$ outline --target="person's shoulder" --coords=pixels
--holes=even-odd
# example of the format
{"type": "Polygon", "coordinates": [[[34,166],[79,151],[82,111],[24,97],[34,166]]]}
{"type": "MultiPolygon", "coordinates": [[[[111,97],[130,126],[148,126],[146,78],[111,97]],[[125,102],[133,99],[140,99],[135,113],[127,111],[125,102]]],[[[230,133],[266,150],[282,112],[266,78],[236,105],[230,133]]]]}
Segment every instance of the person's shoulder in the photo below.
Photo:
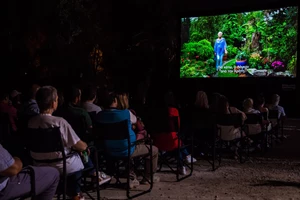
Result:
{"type": "Polygon", "coordinates": [[[62,117],[56,116],[49,116],[51,117],[47,118],[53,125],[60,125],[58,126],[64,125],[69,123],[62,117]]]}

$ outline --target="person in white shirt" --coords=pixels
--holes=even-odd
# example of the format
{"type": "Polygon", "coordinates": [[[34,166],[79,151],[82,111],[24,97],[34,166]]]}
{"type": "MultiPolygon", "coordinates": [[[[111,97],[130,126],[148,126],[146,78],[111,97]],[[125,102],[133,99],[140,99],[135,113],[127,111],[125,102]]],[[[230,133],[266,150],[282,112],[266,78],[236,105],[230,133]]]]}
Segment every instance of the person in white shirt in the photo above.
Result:
{"type": "MultiPolygon", "coordinates": [[[[260,115],[260,111],[253,108],[253,100],[250,98],[248,98],[244,100],[243,105],[243,109],[244,109],[243,111],[247,114],[256,114],[260,115]]],[[[262,129],[261,124],[251,124],[247,125],[248,127],[248,134],[251,135],[255,135],[261,133],[262,129]]]]}
{"type": "MultiPolygon", "coordinates": [[[[50,86],[44,86],[39,89],[36,95],[36,100],[40,110],[40,114],[30,119],[28,124],[28,128],[35,129],[40,128],[45,129],[53,127],[60,127],[60,131],[64,142],[66,155],[74,151],[80,153],[87,150],[87,144],[80,139],[74,131],[69,123],[64,119],[60,117],[52,116],[52,113],[57,109],[58,103],[58,98],[57,91],[54,87],[50,86]]],[[[78,184],[81,173],[80,171],[84,168],[84,165],[79,154],[75,154],[66,160],[67,174],[73,173],[73,175],[68,177],[71,181],[68,181],[68,195],[75,199],[83,200],[84,198],[80,192],[80,188],[78,184]]],[[[58,152],[44,153],[39,153],[31,152],[31,156],[36,160],[54,159],[62,157],[58,152]]],[[[49,163],[44,163],[36,162],[35,165],[42,166],[51,166],[57,168],[62,174],[63,162],[61,161],[57,162],[49,163]]],[[[93,163],[88,162],[89,166],[93,163]]]]}
{"type": "Polygon", "coordinates": [[[89,86],[85,88],[84,88],[82,92],[82,99],[83,101],[82,106],[88,113],[95,112],[97,113],[103,110],[100,107],[93,103],[96,101],[97,95],[97,88],[93,86],[89,86]]]}

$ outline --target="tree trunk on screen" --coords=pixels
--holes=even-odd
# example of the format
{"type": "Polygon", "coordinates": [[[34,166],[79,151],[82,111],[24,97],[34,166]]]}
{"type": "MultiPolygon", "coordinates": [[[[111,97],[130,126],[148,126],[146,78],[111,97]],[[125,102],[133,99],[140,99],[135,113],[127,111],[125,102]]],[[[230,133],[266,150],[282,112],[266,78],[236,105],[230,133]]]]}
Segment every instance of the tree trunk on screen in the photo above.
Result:
{"type": "Polygon", "coordinates": [[[190,31],[190,27],[191,23],[190,18],[184,18],[181,24],[181,45],[182,45],[187,42],[189,41],[190,31]]]}

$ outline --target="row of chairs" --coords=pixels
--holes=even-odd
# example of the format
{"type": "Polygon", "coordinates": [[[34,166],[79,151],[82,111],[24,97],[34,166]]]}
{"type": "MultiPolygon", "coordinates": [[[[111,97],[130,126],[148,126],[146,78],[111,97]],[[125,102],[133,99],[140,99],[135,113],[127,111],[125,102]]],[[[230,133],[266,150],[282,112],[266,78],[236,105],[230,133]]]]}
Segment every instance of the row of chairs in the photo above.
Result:
{"type": "MultiPolygon", "coordinates": [[[[247,114],[247,120],[243,122],[241,114],[235,114],[215,115],[211,113],[195,113],[189,113],[190,118],[187,118],[190,123],[187,123],[190,128],[189,131],[193,133],[197,141],[195,143],[200,144],[207,147],[205,152],[207,160],[212,166],[212,169],[215,170],[220,166],[222,156],[221,156],[224,145],[230,147],[230,141],[226,141],[222,140],[222,133],[220,128],[218,128],[218,125],[223,126],[229,126],[240,127],[240,133],[242,137],[243,131],[249,136],[249,132],[248,129],[249,125],[253,125],[262,124],[262,120],[267,120],[267,113],[257,114],[247,114]]],[[[272,146],[274,137],[283,137],[283,122],[278,116],[278,111],[271,110],[269,113],[268,119],[272,121],[273,125],[272,130],[268,130],[266,125],[264,130],[262,128],[262,150],[267,151],[267,146],[272,146]]],[[[241,164],[242,163],[249,159],[249,146],[245,141],[239,149],[240,159],[241,164]]]]}
{"type": "MultiPolygon", "coordinates": [[[[164,165],[168,166],[172,171],[176,173],[176,177],[178,181],[182,180],[192,175],[193,171],[193,161],[190,165],[186,164],[190,169],[190,173],[186,176],[180,177],[178,168],[181,161],[179,155],[182,148],[190,147],[192,157],[193,155],[193,150],[194,134],[198,134],[197,131],[207,131],[209,130],[212,137],[210,149],[212,157],[208,159],[214,171],[217,167],[215,161],[219,162],[218,167],[221,162],[221,156],[220,152],[217,153],[218,130],[215,124],[226,125],[242,126],[241,116],[237,115],[216,116],[210,115],[202,116],[198,114],[198,118],[193,117],[193,130],[187,135],[189,139],[189,146],[181,146],[181,142],[178,142],[179,146],[175,154],[160,154],[160,161],[159,168],[161,169],[163,164],[164,165]],[[176,165],[175,169],[170,162],[171,158],[175,158],[176,165]]],[[[54,151],[60,151],[64,152],[60,135],[59,128],[55,128],[47,130],[31,130],[31,141],[39,141],[30,146],[27,147],[34,152],[45,151],[53,152],[54,151]],[[48,140],[51,135],[52,140],[48,140]],[[58,137],[54,137],[55,134],[58,137]]],[[[118,123],[110,124],[100,124],[94,127],[93,135],[98,137],[93,138],[96,146],[103,146],[103,140],[127,140],[129,149],[133,145],[130,141],[127,122],[123,121],[118,123]]],[[[139,194],[131,196],[129,186],[130,168],[132,168],[130,154],[125,158],[116,158],[110,159],[117,163],[121,160],[127,164],[126,171],[127,169],[127,195],[129,199],[133,198],[151,191],[153,184],[153,176],[151,176],[150,185],[149,189],[139,194]]],[[[170,122],[167,127],[158,127],[168,132],[177,132],[179,141],[184,140],[186,141],[181,133],[177,117],[169,117],[170,122]]],[[[95,168],[99,170],[98,159],[99,157],[98,152],[104,155],[105,149],[100,150],[94,147],[90,147],[94,149],[94,156],[95,168]]],[[[247,124],[252,124],[260,123],[262,118],[257,115],[248,115],[247,124]]],[[[278,118],[278,112],[270,112],[269,115],[269,120],[274,116],[278,121],[276,130],[280,130],[283,135],[283,131],[281,122],[278,118]]],[[[65,199],[66,175],[65,167],[64,165],[64,172],[62,176],[63,184],[63,192],[62,190],[63,199],[65,199]]],[[[142,157],[152,156],[152,142],[144,140],[139,142],[148,142],[150,145],[149,154],[142,157]]],[[[100,199],[99,185],[96,183],[97,199],[100,199]]],[[[65,165],[65,160],[70,155],[65,155],[62,152],[62,159],[65,165]]],[[[118,177],[119,173],[115,173],[116,177],[118,177]]],[[[107,159],[110,155],[105,155],[107,159]]],[[[2,125],[1,127],[7,127],[2,125]]]]}
{"type": "MultiPolygon", "coordinates": [[[[120,168],[119,164],[121,160],[125,164],[126,176],[127,179],[126,184],[126,193],[128,198],[131,199],[149,192],[153,189],[153,173],[151,174],[149,182],[149,189],[133,195],[130,194],[129,180],[130,176],[130,171],[134,166],[138,170],[139,165],[132,165],[132,159],[130,153],[130,149],[133,145],[137,145],[139,143],[149,143],[149,152],[138,159],[140,160],[135,160],[135,162],[143,164],[142,160],[148,158],[152,158],[152,143],[148,141],[148,139],[141,140],[131,143],[128,130],[128,122],[126,120],[116,123],[99,124],[93,128],[94,137],[93,138],[94,146],[88,146],[92,149],[93,155],[94,167],[97,173],[98,178],[99,163],[99,159],[102,155],[108,161],[118,165],[114,172],[115,177],[117,180],[117,184],[121,183],[120,179],[121,177],[120,168]],[[105,140],[127,140],[128,144],[128,155],[123,157],[115,157],[105,150],[105,145],[103,145],[105,140]]],[[[34,160],[34,162],[41,162],[46,163],[62,161],[63,163],[63,171],[61,179],[62,185],[62,190],[58,194],[58,200],[62,194],[62,199],[66,200],[66,193],[67,177],[69,176],[66,171],[66,160],[74,153],[66,155],[65,152],[59,127],[53,127],[55,128],[43,129],[31,129],[27,130],[27,138],[26,147],[28,151],[39,153],[56,152],[61,152],[62,157],[54,160],[34,160]]],[[[100,199],[100,189],[99,184],[96,183],[96,187],[91,189],[96,189],[97,195],[97,199],[100,199]]],[[[85,190],[86,185],[83,185],[82,189],[91,199],[95,199],[85,190]]],[[[81,172],[84,174],[93,169],[85,169],[81,172]]],[[[152,159],[150,159],[150,166],[152,167],[152,159]]],[[[154,171],[151,167],[150,171],[154,171]]],[[[146,179],[145,175],[142,176],[146,179]]]]}

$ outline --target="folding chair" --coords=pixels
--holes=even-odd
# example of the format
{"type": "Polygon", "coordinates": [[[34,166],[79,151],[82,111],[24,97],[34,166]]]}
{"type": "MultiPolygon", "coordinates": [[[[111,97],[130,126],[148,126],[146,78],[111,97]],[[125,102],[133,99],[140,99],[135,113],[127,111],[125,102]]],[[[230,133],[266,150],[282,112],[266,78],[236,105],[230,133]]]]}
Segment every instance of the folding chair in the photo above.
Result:
{"type": "MultiPolygon", "coordinates": [[[[63,161],[63,171],[61,179],[63,186],[62,192],[58,194],[58,199],[60,199],[60,194],[62,194],[64,200],[66,199],[67,177],[73,174],[67,174],[66,167],[66,163],[67,159],[77,154],[77,152],[73,152],[67,155],[66,156],[64,145],[59,127],[55,127],[51,128],[45,129],[38,128],[40,129],[28,129],[27,133],[28,137],[27,146],[30,152],[39,153],[61,152],[61,158],[40,160],[32,159],[37,163],[50,163],[63,161]]],[[[96,150],[95,154],[95,161],[94,166],[96,170],[96,177],[99,177],[98,170],[98,161],[97,163],[98,156],[96,150]]],[[[97,199],[100,199],[99,185],[97,181],[96,185],[97,193],[97,199]]],[[[81,187],[88,196],[92,199],[94,199],[85,189],[81,187]]],[[[86,172],[93,169],[83,169],[82,172],[86,172]]]]}
{"type": "Polygon", "coordinates": [[[96,120],[97,115],[96,111],[92,111],[94,112],[88,112],[89,115],[93,123],[94,124],[96,120]]]}
{"type": "Polygon", "coordinates": [[[79,115],[79,116],[67,111],[68,110],[62,110],[59,114],[58,116],[63,117],[71,126],[77,135],[84,141],[88,143],[91,141],[91,136],[90,131],[89,131],[85,121],[84,117],[79,115]]]}
{"type": "Polygon", "coordinates": [[[25,196],[20,197],[20,200],[24,200],[28,198],[31,198],[31,200],[34,200],[36,196],[36,192],[35,187],[36,183],[35,182],[35,173],[32,167],[28,166],[28,167],[21,169],[23,170],[19,173],[25,173],[29,174],[30,178],[31,188],[30,194],[29,194],[25,196]]]}
{"type": "Polygon", "coordinates": [[[93,129],[95,146],[98,147],[103,147],[102,151],[105,155],[105,157],[116,164],[116,168],[114,171],[117,182],[116,184],[121,184],[120,177],[121,176],[120,171],[120,164],[119,166],[120,161],[126,163],[126,176],[127,180],[126,185],[127,185],[126,190],[126,194],[128,199],[132,199],[147,193],[150,193],[153,187],[153,181],[152,156],[152,143],[149,144],[150,148],[148,153],[140,157],[140,159],[144,159],[150,156],[150,171],[151,171],[149,183],[150,183],[149,189],[134,195],[130,196],[130,172],[132,159],[131,154],[131,148],[136,145],[147,140],[147,138],[133,142],[130,141],[130,136],[128,124],[128,120],[123,120],[123,121],[112,123],[102,123],[98,122],[93,129]],[[125,156],[117,156],[113,155],[108,148],[107,143],[109,141],[126,141],[128,146],[128,154],[125,156]]]}
{"type": "Polygon", "coordinates": [[[283,140],[282,139],[284,138],[283,129],[283,119],[282,121],[279,115],[279,111],[277,110],[269,110],[269,117],[270,121],[274,124],[275,122],[275,126],[273,126],[271,127],[275,130],[274,131],[276,138],[283,140]],[[281,132],[281,138],[279,136],[279,132],[281,132]]]}
{"type": "Polygon", "coordinates": [[[243,125],[242,114],[240,113],[234,113],[232,114],[227,114],[217,115],[216,121],[216,125],[221,127],[218,127],[217,129],[219,133],[220,141],[221,142],[219,150],[220,150],[220,161],[221,163],[221,159],[222,149],[225,144],[226,148],[230,147],[235,144],[235,148],[238,148],[238,152],[240,160],[240,163],[244,163],[248,158],[249,153],[249,149],[241,139],[243,138],[243,125]],[[228,140],[223,138],[222,132],[222,126],[234,126],[232,127],[238,128],[240,129],[240,133],[241,137],[236,139],[228,140]],[[245,159],[243,159],[243,147],[246,147],[246,152],[245,159]],[[239,148],[236,144],[236,143],[240,142],[241,146],[241,148],[239,148]]]}
{"type": "Polygon", "coordinates": [[[215,171],[220,165],[220,157],[217,153],[216,150],[217,136],[217,132],[215,124],[215,115],[209,112],[202,113],[200,112],[194,112],[192,118],[192,125],[194,133],[194,137],[200,144],[207,161],[212,165],[212,170],[215,171]],[[216,165],[216,160],[218,163],[218,165],[216,165]]]}
{"type": "Polygon", "coordinates": [[[191,144],[182,146],[182,142],[184,138],[184,136],[180,134],[179,125],[179,121],[177,116],[172,116],[174,117],[168,117],[167,122],[167,124],[165,120],[158,122],[157,131],[161,133],[159,134],[163,134],[172,132],[176,132],[177,134],[177,138],[178,146],[176,150],[173,151],[177,154],[175,154],[176,168],[172,167],[171,165],[173,164],[172,160],[174,157],[174,155],[172,155],[173,152],[160,153],[160,164],[159,171],[161,171],[163,165],[166,165],[170,170],[176,174],[176,178],[178,182],[185,179],[191,176],[193,172],[193,160],[190,165],[187,163],[185,161],[181,156],[181,152],[182,150],[191,146],[191,150],[190,154],[193,159],[193,132],[190,136],[190,138],[191,144]],[[179,169],[180,167],[180,163],[188,168],[190,171],[187,175],[183,176],[180,177],[179,169]]]}
{"type": "Polygon", "coordinates": [[[244,129],[245,131],[247,136],[255,141],[261,141],[261,143],[263,147],[261,152],[266,151],[268,144],[268,142],[267,131],[263,129],[263,117],[261,113],[257,114],[246,114],[247,118],[244,123],[244,129]],[[251,135],[250,132],[251,126],[253,126],[254,125],[259,125],[261,128],[261,132],[254,135],[251,135]]]}

